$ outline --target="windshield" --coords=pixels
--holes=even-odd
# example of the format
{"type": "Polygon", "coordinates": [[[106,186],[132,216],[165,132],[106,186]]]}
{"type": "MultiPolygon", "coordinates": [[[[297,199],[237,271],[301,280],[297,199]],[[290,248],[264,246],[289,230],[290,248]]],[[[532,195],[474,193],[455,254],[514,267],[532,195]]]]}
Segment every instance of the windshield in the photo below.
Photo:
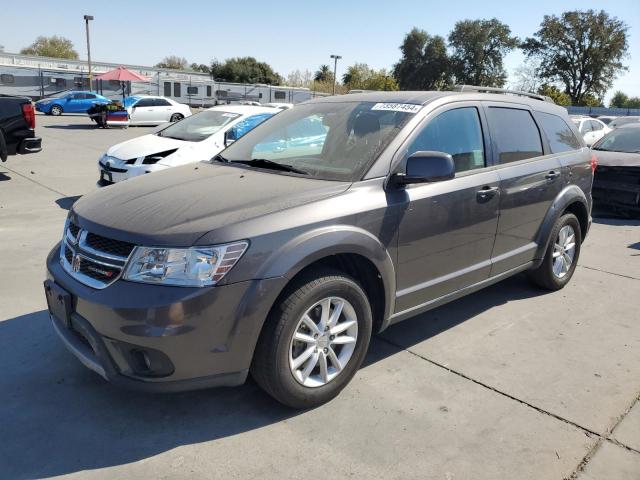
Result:
{"type": "Polygon", "coordinates": [[[156,134],[161,137],[167,137],[185,141],[198,142],[206,139],[229,123],[240,116],[240,114],[232,113],[221,111],[203,111],[173,124],[156,134]]]}
{"type": "MultiPolygon", "coordinates": [[[[417,105],[346,101],[342,102],[312,103],[300,105],[284,111],[253,130],[227,148],[222,154],[226,161],[243,162],[261,160],[252,164],[266,168],[270,161],[289,167],[315,178],[327,180],[353,181],[361,177],[367,169],[406,123],[422,107],[417,105]]],[[[272,169],[280,173],[284,169],[272,169]]]]}
{"type": "Polygon", "coordinates": [[[617,129],[608,134],[601,140],[594,145],[593,150],[599,150],[632,153],[640,153],[640,128],[625,127],[621,129],[617,129]]]}

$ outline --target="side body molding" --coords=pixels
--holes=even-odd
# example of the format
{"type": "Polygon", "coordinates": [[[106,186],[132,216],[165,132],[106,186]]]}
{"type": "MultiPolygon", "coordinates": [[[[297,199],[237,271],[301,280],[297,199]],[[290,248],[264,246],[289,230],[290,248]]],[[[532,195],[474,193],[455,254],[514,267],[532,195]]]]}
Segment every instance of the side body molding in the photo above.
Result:
{"type": "Polygon", "coordinates": [[[338,254],[357,254],[372,262],[380,274],[385,293],[385,319],[389,317],[393,311],[395,301],[396,281],[394,264],[388,251],[373,234],[361,228],[347,225],[335,225],[322,227],[308,231],[294,238],[273,251],[263,264],[257,273],[257,278],[285,277],[290,279],[307,266],[323,258],[338,254]]]}
{"type": "MultiPolygon", "coordinates": [[[[568,185],[560,192],[547,212],[536,237],[536,242],[538,246],[535,254],[533,268],[539,266],[543,259],[549,244],[549,235],[555,221],[566,208],[568,206],[573,203],[578,202],[582,204],[590,219],[591,212],[590,203],[587,199],[585,194],[582,189],[575,185],[568,185]]],[[[587,233],[583,232],[583,240],[587,233]]]]}

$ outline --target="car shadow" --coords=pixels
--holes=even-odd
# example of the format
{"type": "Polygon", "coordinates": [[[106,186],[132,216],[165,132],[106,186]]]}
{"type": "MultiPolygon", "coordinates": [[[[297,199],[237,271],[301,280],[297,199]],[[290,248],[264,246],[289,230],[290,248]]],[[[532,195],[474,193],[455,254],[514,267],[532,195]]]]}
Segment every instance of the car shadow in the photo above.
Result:
{"type": "Polygon", "coordinates": [[[0,172],[0,181],[6,181],[11,180],[11,177],[8,175],[6,174],[9,172],[0,172]]]}
{"type": "Polygon", "coordinates": [[[632,216],[618,213],[611,211],[599,210],[593,213],[593,222],[600,224],[614,226],[640,226],[640,217],[635,218],[632,216]]]}
{"type": "Polygon", "coordinates": [[[43,128],[52,129],[57,129],[78,130],[82,130],[99,129],[98,125],[94,123],[88,124],[78,124],[56,125],[44,125],[43,128]]]}
{"type": "Polygon", "coordinates": [[[70,210],[73,205],[80,197],[82,196],[78,195],[77,196],[73,196],[63,197],[60,198],[55,200],[55,203],[61,208],[65,210],[70,210]]]}
{"type": "MultiPolygon", "coordinates": [[[[147,394],[119,389],[85,368],[66,350],[54,332],[46,311],[42,310],[0,322],[0,364],[4,368],[0,380],[0,415],[4,440],[0,443],[0,463],[5,477],[15,479],[42,478],[126,464],[146,459],[181,446],[221,439],[268,426],[304,413],[284,407],[264,393],[250,378],[244,386],[170,394],[147,394]]],[[[522,276],[517,276],[458,301],[398,324],[373,339],[363,369],[416,344],[435,336],[491,308],[509,301],[539,295],[541,290],[533,289],[522,276]]]]}
{"type": "MultiPolygon", "coordinates": [[[[531,298],[542,295],[548,292],[535,286],[527,279],[525,274],[520,274],[459,299],[391,326],[377,337],[382,340],[390,343],[399,348],[408,349],[437,335],[469,320],[492,308],[514,301],[531,298]]],[[[374,350],[365,361],[366,366],[378,360],[374,350]]]]}

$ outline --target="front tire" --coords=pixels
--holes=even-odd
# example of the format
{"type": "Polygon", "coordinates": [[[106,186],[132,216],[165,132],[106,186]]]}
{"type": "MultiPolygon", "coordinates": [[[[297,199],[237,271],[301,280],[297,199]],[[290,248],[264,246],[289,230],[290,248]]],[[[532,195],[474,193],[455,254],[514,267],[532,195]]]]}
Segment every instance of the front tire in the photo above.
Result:
{"type": "Polygon", "coordinates": [[[561,289],[570,281],[577,265],[580,253],[582,238],[582,234],[580,224],[576,216],[570,213],[566,213],[557,219],[551,231],[548,247],[543,260],[539,267],[528,272],[531,280],[540,287],[553,291],[561,289]]]}
{"type": "Polygon", "coordinates": [[[182,114],[176,113],[170,117],[170,122],[173,123],[177,122],[183,119],[184,117],[182,114]]]}
{"type": "Polygon", "coordinates": [[[53,105],[50,110],[50,114],[54,116],[60,116],[63,112],[63,110],[61,106],[57,105],[53,105]]]}
{"type": "Polygon", "coordinates": [[[329,270],[322,270],[305,276],[288,288],[272,310],[265,324],[257,345],[251,369],[252,376],[265,391],[280,402],[293,408],[305,409],[318,406],[331,400],[348,384],[364,360],[371,336],[372,318],[370,303],[365,293],[358,283],[340,272],[329,270]]]}

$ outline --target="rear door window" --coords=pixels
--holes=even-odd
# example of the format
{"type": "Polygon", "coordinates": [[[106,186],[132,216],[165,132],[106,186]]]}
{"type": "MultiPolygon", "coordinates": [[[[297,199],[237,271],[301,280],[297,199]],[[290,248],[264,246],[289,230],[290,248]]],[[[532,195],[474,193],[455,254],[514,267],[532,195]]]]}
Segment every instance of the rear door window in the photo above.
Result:
{"type": "Polygon", "coordinates": [[[152,99],[142,99],[138,101],[134,106],[139,108],[144,107],[149,107],[154,105],[154,100],[152,99]]]}
{"type": "Polygon", "coordinates": [[[581,144],[567,123],[559,116],[547,113],[537,112],[536,116],[543,131],[547,138],[552,153],[559,153],[573,150],[581,148],[581,144]]]}
{"type": "Polygon", "coordinates": [[[543,155],[542,143],[539,130],[530,112],[522,109],[499,107],[488,107],[487,112],[487,117],[497,157],[498,163],[503,164],[518,161],[543,155]]]}
{"type": "Polygon", "coordinates": [[[603,129],[604,128],[602,124],[601,123],[597,121],[592,120],[590,121],[591,129],[594,131],[598,131],[603,129]]]}
{"type": "Polygon", "coordinates": [[[456,172],[460,172],[485,167],[485,161],[483,137],[478,111],[475,107],[465,107],[445,111],[431,120],[411,143],[408,150],[408,155],[421,151],[437,151],[450,154],[454,161],[456,172]]]}

